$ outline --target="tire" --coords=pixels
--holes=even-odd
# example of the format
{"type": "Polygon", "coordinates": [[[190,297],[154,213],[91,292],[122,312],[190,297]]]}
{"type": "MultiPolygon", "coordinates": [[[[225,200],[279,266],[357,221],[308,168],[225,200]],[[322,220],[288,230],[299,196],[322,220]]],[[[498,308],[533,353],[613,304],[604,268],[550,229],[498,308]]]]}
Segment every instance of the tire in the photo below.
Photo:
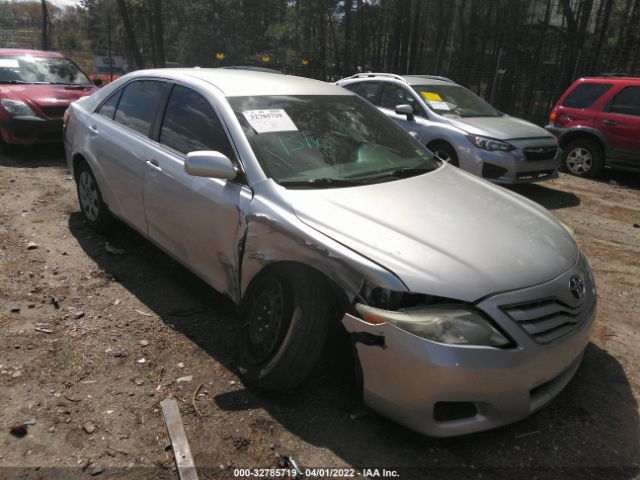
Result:
{"type": "Polygon", "coordinates": [[[288,391],[299,385],[319,362],[326,339],[332,311],[327,287],[320,275],[310,270],[292,267],[284,267],[270,272],[257,279],[246,294],[241,310],[241,323],[237,338],[237,360],[238,370],[245,383],[261,389],[288,391]]]}
{"type": "Polygon", "coordinates": [[[90,227],[100,233],[104,233],[108,231],[112,224],[112,218],[107,206],[104,202],[98,184],[92,171],[86,162],[84,160],[78,164],[76,182],[78,198],[82,214],[85,221],[90,227]]]}
{"type": "Polygon", "coordinates": [[[563,165],[567,172],[578,177],[595,178],[601,174],[604,168],[604,156],[603,149],[597,141],[589,139],[579,139],[573,141],[566,146],[563,155],[563,165]]]}
{"type": "Polygon", "coordinates": [[[456,167],[459,167],[459,162],[457,154],[452,146],[447,143],[443,142],[436,142],[427,146],[439,159],[456,167]]]}

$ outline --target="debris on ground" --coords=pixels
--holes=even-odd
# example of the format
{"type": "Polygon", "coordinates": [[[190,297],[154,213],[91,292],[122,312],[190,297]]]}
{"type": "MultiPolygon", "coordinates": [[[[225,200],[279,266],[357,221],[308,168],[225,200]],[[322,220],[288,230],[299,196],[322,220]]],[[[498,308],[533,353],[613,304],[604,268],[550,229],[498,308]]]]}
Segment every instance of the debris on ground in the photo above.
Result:
{"type": "Polygon", "coordinates": [[[21,309],[18,307],[12,307],[10,310],[11,313],[20,313],[21,309]]]}
{"type": "Polygon", "coordinates": [[[136,309],[133,311],[141,315],[148,317],[152,317],[153,315],[142,311],[137,309],[136,309]]]}
{"type": "Polygon", "coordinates": [[[74,318],[77,320],[82,318],[86,315],[85,314],[83,310],[79,310],[74,314],[74,318]]]}
{"type": "Polygon", "coordinates": [[[27,432],[27,426],[28,425],[23,422],[17,422],[13,424],[12,424],[10,428],[10,434],[18,438],[22,438],[22,437],[26,436],[27,432]]]}
{"type": "Polygon", "coordinates": [[[146,340],[142,340],[139,342],[140,346],[146,347],[150,343],[146,340]]]}
{"type": "Polygon", "coordinates": [[[35,324],[34,325],[34,330],[40,332],[49,334],[53,333],[53,330],[48,327],[50,327],[48,324],[44,323],[37,323],[35,324]]]}
{"type": "Polygon", "coordinates": [[[39,245],[32,241],[29,241],[27,244],[27,250],[31,250],[38,249],[39,247],[39,245]]]}
{"type": "Polygon", "coordinates": [[[96,428],[95,424],[91,421],[85,421],[82,425],[83,430],[88,434],[91,434],[95,432],[96,428]]]}
{"type": "Polygon", "coordinates": [[[185,376],[177,378],[176,381],[177,383],[190,382],[193,380],[193,375],[187,375],[189,376],[185,376]]]}
{"type": "Polygon", "coordinates": [[[305,477],[303,473],[300,469],[297,464],[291,456],[282,455],[277,457],[277,461],[280,468],[292,469],[296,471],[296,478],[300,478],[305,477]]]}
{"type": "Polygon", "coordinates": [[[171,443],[179,476],[181,480],[197,480],[198,476],[195,467],[181,417],[178,405],[176,400],[167,398],[160,403],[162,410],[163,418],[171,443]]]}
{"type": "Polygon", "coordinates": [[[55,295],[51,295],[51,304],[55,307],[53,308],[58,309],[60,308],[59,304],[58,299],[55,295]]]}
{"type": "Polygon", "coordinates": [[[137,386],[143,386],[145,384],[145,380],[143,379],[135,379],[134,382],[137,386]]]}
{"type": "Polygon", "coordinates": [[[125,253],[126,253],[124,249],[121,249],[113,246],[106,242],[105,245],[105,250],[109,253],[116,255],[121,255],[125,253]]]}

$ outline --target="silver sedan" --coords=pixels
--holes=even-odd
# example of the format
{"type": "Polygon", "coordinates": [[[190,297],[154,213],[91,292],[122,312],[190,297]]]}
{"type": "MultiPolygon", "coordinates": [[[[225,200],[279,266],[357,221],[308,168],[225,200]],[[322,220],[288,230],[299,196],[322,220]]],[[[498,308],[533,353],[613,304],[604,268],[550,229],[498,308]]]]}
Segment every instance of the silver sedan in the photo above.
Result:
{"type": "Polygon", "coordinates": [[[482,430],[519,420],[545,405],[567,384],[579,366],[594,318],[596,292],[592,275],[571,234],[541,206],[438,160],[422,145],[367,102],[341,88],[318,81],[261,72],[199,69],[169,69],[133,72],[71,106],[66,117],[64,137],[68,164],[76,181],[81,209],[88,225],[105,232],[115,217],[125,222],[242,307],[237,342],[237,368],[246,383],[265,389],[293,389],[320,360],[330,324],[340,322],[352,340],[365,403],[408,427],[433,436],[450,436],[482,430]]]}

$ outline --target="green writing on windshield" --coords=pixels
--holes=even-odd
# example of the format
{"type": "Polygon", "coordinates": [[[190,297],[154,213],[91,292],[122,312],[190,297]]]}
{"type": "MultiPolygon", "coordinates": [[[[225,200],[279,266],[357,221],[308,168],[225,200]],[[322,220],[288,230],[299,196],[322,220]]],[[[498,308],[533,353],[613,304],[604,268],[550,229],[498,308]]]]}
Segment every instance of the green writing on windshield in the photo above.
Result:
{"type": "Polygon", "coordinates": [[[315,137],[304,132],[300,132],[296,133],[291,133],[280,135],[278,137],[278,141],[284,153],[289,157],[294,152],[306,149],[311,150],[329,150],[333,148],[332,142],[327,137],[315,137]]]}

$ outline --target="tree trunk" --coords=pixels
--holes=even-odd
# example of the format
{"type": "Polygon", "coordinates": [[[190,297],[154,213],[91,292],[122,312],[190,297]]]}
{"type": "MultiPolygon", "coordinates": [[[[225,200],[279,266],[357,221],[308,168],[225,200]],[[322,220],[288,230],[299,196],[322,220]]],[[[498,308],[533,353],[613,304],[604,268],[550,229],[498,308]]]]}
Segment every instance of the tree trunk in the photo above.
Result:
{"type": "Polygon", "coordinates": [[[41,0],[42,18],[42,50],[49,50],[48,30],[49,18],[48,13],[48,9],[46,4],[46,0],[41,0]]]}
{"type": "Polygon", "coordinates": [[[161,0],[153,0],[154,12],[154,32],[155,42],[156,48],[155,48],[158,61],[158,68],[164,68],[166,59],[165,60],[164,39],[164,32],[162,14],[162,5],[161,0]]]}
{"type": "Polygon", "coordinates": [[[351,63],[350,51],[353,47],[351,39],[351,34],[352,24],[351,20],[352,0],[344,0],[344,34],[343,67],[342,72],[343,76],[354,74],[351,63]]]}
{"type": "Polygon", "coordinates": [[[142,55],[138,48],[136,39],[134,33],[125,1],[126,0],[117,0],[118,7],[122,20],[125,33],[125,40],[130,56],[134,61],[136,69],[142,69],[143,67],[142,55]]]}

